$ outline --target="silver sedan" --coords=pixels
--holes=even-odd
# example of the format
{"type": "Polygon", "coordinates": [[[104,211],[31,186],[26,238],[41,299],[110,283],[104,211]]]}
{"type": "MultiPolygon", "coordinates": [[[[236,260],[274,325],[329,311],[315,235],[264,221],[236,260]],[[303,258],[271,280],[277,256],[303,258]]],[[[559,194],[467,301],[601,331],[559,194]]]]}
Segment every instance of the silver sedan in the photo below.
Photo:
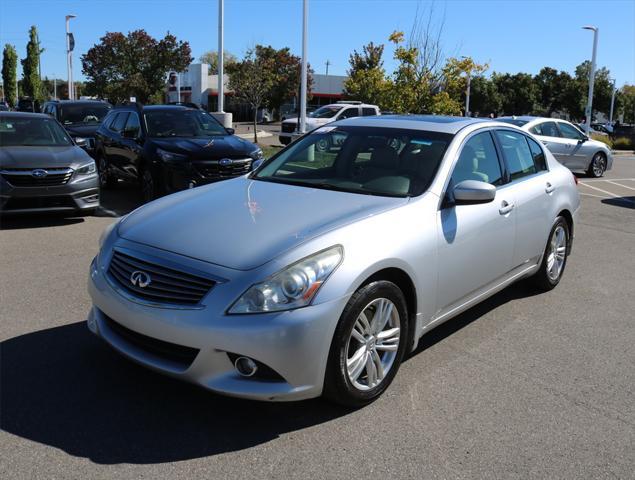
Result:
{"type": "Polygon", "coordinates": [[[532,134],[546,146],[558,161],[568,168],[574,171],[582,171],[593,177],[602,177],[607,170],[612,168],[613,158],[611,150],[605,143],[587,137],[579,128],[564,120],[549,118],[526,116],[518,117],[501,117],[497,120],[515,125],[532,134]]]}
{"type": "Polygon", "coordinates": [[[448,117],[384,116],[349,119],[319,128],[285,148],[249,175],[171,195],[143,206],[111,226],[102,234],[100,251],[90,266],[89,290],[93,303],[87,326],[120,353],[145,366],[225,395],[264,400],[299,400],[323,395],[345,405],[362,406],[383,393],[396,375],[404,355],[414,350],[423,334],[516,281],[530,276],[542,291],[554,288],[562,277],[571,247],[580,202],[573,176],[533,136],[513,126],[489,121],[448,117]]]}

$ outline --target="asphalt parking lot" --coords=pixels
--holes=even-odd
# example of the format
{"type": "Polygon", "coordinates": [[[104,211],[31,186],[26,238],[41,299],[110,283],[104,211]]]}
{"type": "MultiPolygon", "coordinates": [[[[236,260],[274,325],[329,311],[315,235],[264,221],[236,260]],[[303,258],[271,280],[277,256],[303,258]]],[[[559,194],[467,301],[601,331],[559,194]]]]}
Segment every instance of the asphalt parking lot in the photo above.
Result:
{"type": "Polygon", "coordinates": [[[223,398],[145,370],[121,358],[89,333],[84,322],[90,305],[85,286],[89,264],[97,249],[98,236],[106,225],[138,203],[132,187],[122,186],[105,196],[105,208],[94,218],[34,217],[2,220],[0,235],[0,478],[190,478],[363,478],[371,476],[409,478],[635,478],[635,157],[617,156],[614,167],[602,180],[579,177],[582,208],[573,251],[561,284],[554,291],[539,295],[525,282],[513,286],[423,337],[416,354],[405,362],[389,391],[374,404],[353,412],[319,400],[287,404],[266,404],[223,398]]]}

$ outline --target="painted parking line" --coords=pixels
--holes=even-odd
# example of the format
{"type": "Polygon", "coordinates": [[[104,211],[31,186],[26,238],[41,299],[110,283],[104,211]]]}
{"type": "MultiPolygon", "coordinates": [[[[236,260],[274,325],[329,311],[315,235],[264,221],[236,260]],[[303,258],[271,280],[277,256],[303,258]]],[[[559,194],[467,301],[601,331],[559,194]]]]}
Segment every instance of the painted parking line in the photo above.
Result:
{"type": "Polygon", "coordinates": [[[617,186],[629,189],[635,191],[635,188],[633,187],[632,187],[618,183],[612,180],[607,180],[607,182],[617,186]]]}
{"type": "Polygon", "coordinates": [[[627,198],[624,198],[624,196],[615,194],[611,192],[583,182],[580,182],[579,185],[582,185],[586,187],[600,192],[610,196],[607,198],[615,198],[630,204],[635,204],[635,201],[633,201],[627,198]]]}
{"type": "Polygon", "coordinates": [[[635,182],[635,178],[625,178],[611,179],[599,178],[597,179],[589,179],[579,180],[579,183],[602,182],[611,181],[631,181],[635,182]]]}

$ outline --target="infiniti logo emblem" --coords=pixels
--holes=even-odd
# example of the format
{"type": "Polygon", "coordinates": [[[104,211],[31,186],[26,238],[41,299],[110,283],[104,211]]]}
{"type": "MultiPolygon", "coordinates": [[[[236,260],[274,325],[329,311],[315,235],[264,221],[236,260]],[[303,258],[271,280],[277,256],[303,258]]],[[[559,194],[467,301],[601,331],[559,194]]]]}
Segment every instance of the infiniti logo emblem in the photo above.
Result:
{"type": "Polygon", "coordinates": [[[47,176],[48,174],[48,172],[46,170],[42,169],[36,169],[31,172],[31,175],[36,178],[42,178],[47,176]]]}
{"type": "Polygon", "coordinates": [[[219,160],[219,164],[222,166],[227,166],[232,164],[233,162],[233,160],[228,158],[224,158],[219,160]]]}
{"type": "Polygon", "coordinates": [[[141,288],[146,288],[151,282],[151,278],[149,274],[143,271],[133,271],[130,277],[130,281],[132,285],[137,286],[141,288]]]}

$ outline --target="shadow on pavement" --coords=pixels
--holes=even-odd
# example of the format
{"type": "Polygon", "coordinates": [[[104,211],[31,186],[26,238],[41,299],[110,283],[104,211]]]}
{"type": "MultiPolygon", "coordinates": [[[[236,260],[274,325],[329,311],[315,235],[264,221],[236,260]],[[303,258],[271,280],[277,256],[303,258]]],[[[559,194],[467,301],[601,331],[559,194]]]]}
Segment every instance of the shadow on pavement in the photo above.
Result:
{"type": "Polygon", "coordinates": [[[631,209],[635,209],[635,196],[629,196],[625,197],[619,197],[604,199],[601,200],[601,203],[613,206],[616,206],[631,209]]]}
{"type": "MultiPolygon", "coordinates": [[[[84,321],[23,335],[0,343],[0,376],[2,383],[0,394],[0,427],[9,433],[63,450],[71,455],[88,458],[99,464],[131,463],[136,464],[162,463],[197,458],[245,449],[271,441],[283,434],[334,420],[352,411],[321,400],[289,403],[262,403],[221,397],[194,386],[165,377],[125,360],[88,332],[84,321]]],[[[441,341],[496,307],[514,299],[533,295],[537,292],[524,282],[502,292],[429,333],[421,340],[417,353],[441,341]]]]}
{"type": "Polygon", "coordinates": [[[9,230],[35,228],[41,228],[61,226],[71,225],[84,222],[84,217],[67,217],[57,214],[13,214],[0,216],[0,230],[9,230]]]}

